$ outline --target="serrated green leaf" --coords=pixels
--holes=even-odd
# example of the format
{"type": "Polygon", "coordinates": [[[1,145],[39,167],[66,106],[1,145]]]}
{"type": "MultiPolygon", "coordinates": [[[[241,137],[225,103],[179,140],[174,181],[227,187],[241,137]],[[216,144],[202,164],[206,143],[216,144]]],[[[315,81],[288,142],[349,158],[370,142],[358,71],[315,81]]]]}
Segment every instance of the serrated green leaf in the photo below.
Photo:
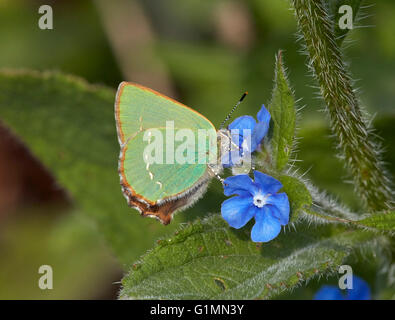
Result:
{"type": "Polygon", "coordinates": [[[338,9],[343,5],[348,5],[352,8],[353,20],[353,25],[357,16],[362,0],[330,0],[328,3],[329,14],[330,14],[333,20],[334,26],[334,30],[337,43],[340,48],[350,29],[341,29],[339,26],[339,20],[344,13],[340,14],[338,9]]]}
{"type": "Polygon", "coordinates": [[[76,205],[96,222],[100,233],[104,236],[122,263],[128,264],[146,251],[158,236],[172,230],[173,226],[166,229],[152,219],[142,219],[136,212],[128,207],[120,189],[117,167],[119,148],[116,135],[114,116],[114,101],[115,91],[104,87],[90,85],[80,79],[56,73],[14,72],[0,72],[0,119],[17,135],[54,175],[58,183],[68,191],[76,205]]]}
{"type": "Polygon", "coordinates": [[[351,247],[362,245],[375,237],[373,233],[360,230],[351,231],[341,227],[335,227],[329,224],[311,228],[306,225],[297,225],[297,231],[283,232],[273,241],[259,245],[251,241],[250,234],[252,223],[239,230],[231,229],[219,215],[215,215],[185,227],[168,240],[163,240],[150,252],[134,265],[129,273],[123,280],[123,288],[120,295],[120,299],[242,299],[271,298],[283,291],[293,289],[304,280],[308,280],[316,275],[327,273],[336,269],[349,254],[351,247]]]}
{"type": "Polygon", "coordinates": [[[268,106],[272,121],[271,122],[269,135],[272,159],[272,164],[276,171],[281,172],[286,167],[293,149],[295,130],[296,113],[294,96],[288,82],[284,65],[282,59],[282,52],[280,51],[276,58],[274,85],[271,101],[268,106]]]}

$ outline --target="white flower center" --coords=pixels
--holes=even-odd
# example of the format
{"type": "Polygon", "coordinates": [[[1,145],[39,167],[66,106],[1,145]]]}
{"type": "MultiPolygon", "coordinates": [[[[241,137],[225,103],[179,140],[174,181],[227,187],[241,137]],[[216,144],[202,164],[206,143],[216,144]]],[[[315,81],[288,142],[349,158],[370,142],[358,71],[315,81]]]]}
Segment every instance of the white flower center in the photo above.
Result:
{"type": "Polygon", "coordinates": [[[256,207],[261,208],[266,204],[266,201],[269,195],[269,194],[266,195],[258,194],[253,197],[253,202],[256,207]]]}

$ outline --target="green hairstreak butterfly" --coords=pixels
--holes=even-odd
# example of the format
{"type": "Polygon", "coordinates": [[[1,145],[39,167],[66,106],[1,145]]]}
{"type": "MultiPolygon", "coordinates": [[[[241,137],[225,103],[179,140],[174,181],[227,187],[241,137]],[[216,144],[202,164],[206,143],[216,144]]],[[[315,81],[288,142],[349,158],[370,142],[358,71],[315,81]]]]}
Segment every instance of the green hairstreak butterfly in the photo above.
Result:
{"type": "Polygon", "coordinates": [[[116,96],[115,105],[115,115],[118,138],[121,149],[119,159],[119,172],[122,191],[130,206],[137,209],[144,216],[154,217],[158,219],[164,224],[170,223],[174,212],[186,208],[191,205],[203,195],[211,178],[217,176],[222,171],[222,165],[218,165],[216,160],[221,156],[216,153],[229,143],[229,135],[225,128],[216,132],[212,123],[196,111],[172,99],[153,90],[137,84],[123,81],[119,86],[116,96]],[[154,142],[159,146],[155,150],[162,163],[147,161],[147,146],[154,142]],[[183,161],[167,161],[174,155],[164,154],[169,148],[177,154],[177,150],[183,146],[185,151],[178,154],[183,161]],[[186,141],[177,136],[177,130],[183,130],[194,135],[186,141]],[[172,137],[169,129],[176,130],[172,137]],[[207,132],[206,136],[199,140],[203,136],[202,132],[207,132]],[[221,135],[221,143],[216,141],[221,135]],[[214,157],[214,162],[208,159],[214,157]]]}

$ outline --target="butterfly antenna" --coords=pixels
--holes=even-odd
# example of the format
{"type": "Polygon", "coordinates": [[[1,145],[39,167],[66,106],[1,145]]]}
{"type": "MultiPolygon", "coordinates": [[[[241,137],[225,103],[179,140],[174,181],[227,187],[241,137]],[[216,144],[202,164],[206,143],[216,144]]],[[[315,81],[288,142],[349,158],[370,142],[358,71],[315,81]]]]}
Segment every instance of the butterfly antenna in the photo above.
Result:
{"type": "Polygon", "coordinates": [[[220,127],[220,129],[222,129],[226,123],[231,117],[231,116],[233,113],[244,99],[247,96],[248,92],[244,92],[240,99],[239,100],[233,107],[232,109],[221,124],[220,127]]]}

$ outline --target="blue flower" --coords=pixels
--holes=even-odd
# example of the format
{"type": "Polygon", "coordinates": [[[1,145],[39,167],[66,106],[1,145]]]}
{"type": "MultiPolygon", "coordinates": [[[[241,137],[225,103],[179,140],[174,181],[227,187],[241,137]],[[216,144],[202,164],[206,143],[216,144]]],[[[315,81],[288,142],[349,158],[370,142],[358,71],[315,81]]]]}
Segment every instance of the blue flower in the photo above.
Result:
{"type": "Polygon", "coordinates": [[[232,151],[225,155],[223,162],[225,167],[232,166],[240,161],[242,157],[244,157],[246,152],[251,153],[257,149],[268,132],[271,115],[263,104],[257,115],[258,122],[251,116],[242,116],[235,119],[228,127],[230,131],[232,142],[239,148],[238,151],[232,151]]]}
{"type": "Polygon", "coordinates": [[[352,279],[353,283],[353,289],[346,289],[345,295],[337,286],[324,285],[320,289],[316,294],[314,298],[316,300],[371,300],[371,294],[369,286],[364,280],[354,275],[352,279]]]}
{"type": "Polygon", "coordinates": [[[267,242],[277,237],[281,230],[281,225],[286,225],[289,221],[289,214],[290,210],[288,198],[286,193],[276,193],[282,188],[282,184],[274,178],[258,171],[254,171],[254,182],[247,174],[242,174],[229,177],[224,180],[224,193],[227,197],[236,194],[238,195],[224,201],[221,206],[222,217],[228,222],[231,227],[238,229],[246,225],[249,220],[255,217],[255,223],[251,232],[251,239],[255,242],[267,242]]]}

